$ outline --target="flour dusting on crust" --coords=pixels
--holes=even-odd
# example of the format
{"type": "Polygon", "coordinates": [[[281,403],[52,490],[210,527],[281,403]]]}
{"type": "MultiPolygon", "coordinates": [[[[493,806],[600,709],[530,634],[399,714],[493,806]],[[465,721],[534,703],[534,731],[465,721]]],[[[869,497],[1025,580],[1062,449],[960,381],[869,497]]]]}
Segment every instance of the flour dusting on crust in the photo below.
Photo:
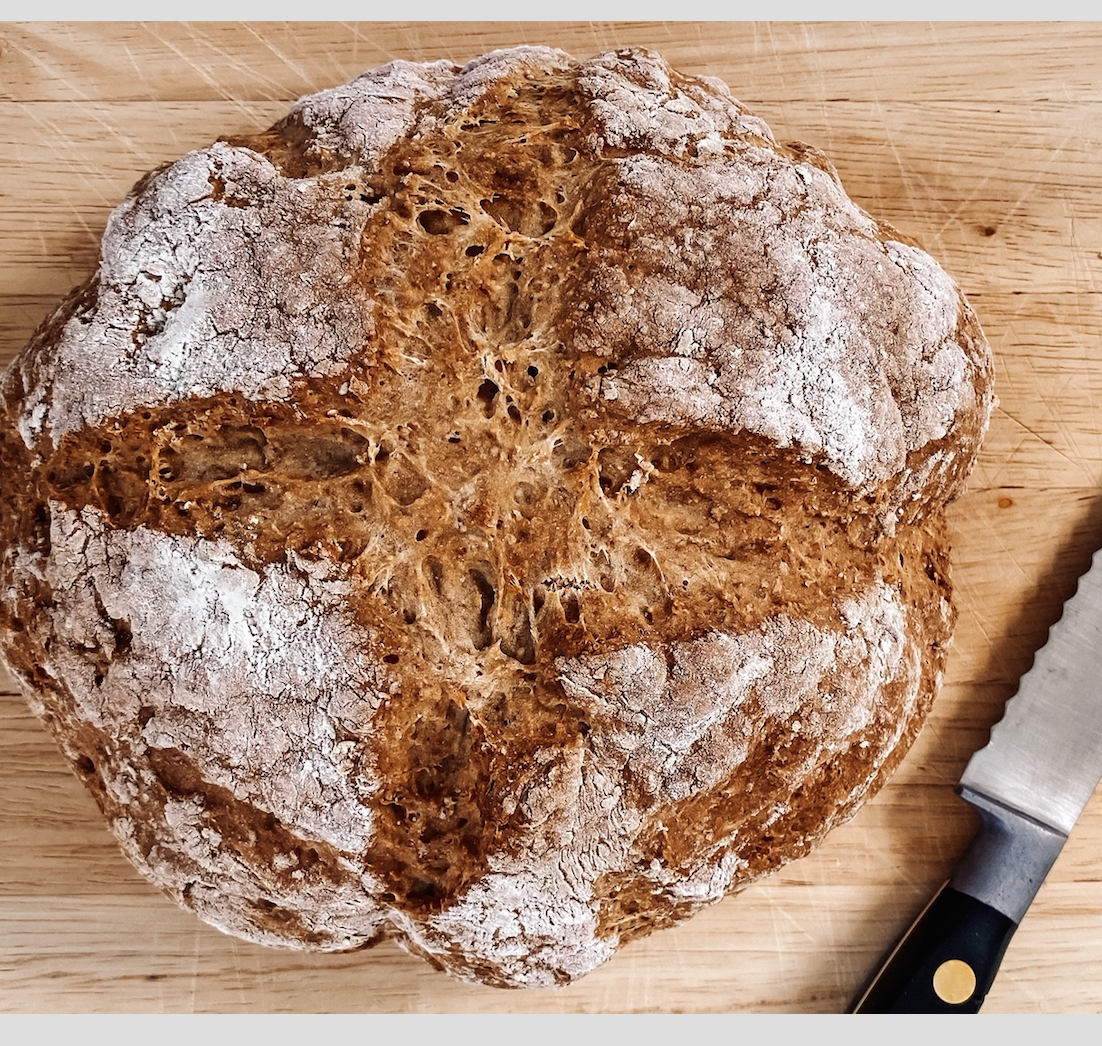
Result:
{"type": "MultiPolygon", "coordinates": [[[[601,930],[594,903],[595,886],[603,877],[624,872],[641,861],[638,838],[650,811],[730,781],[750,748],[785,724],[817,740],[805,757],[808,769],[823,762],[824,751],[843,752],[870,722],[885,684],[901,682],[909,712],[920,692],[921,652],[907,641],[906,612],[891,589],[882,584],[845,604],[846,630],[838,635],[780,615],[751,635],[712,634],[662,650],[640,645],[609,653],[559,660],[563,690],[585,706],[596,724],[588,751],[536,753],[545,766],[544,781],[524,798],[528,828],[511,842],[510,853],[493,856],[489,873],[443,914],[420,924],[404,919],[403,928],[415,950],[442,958],[459,948],[473,966],[489,960],[507,981],[532,987],[553,985],[565,975],[572,978],[605,962],[618,942],[601,930]],[[631,801],[624,780],[646,779],[650,810],[631,801]]],[[[693,907],[720,900],[745,862],[737,831],[728,837],[711,840],[688,875],[656,863],[643,867],[656,888],[693,907]]]]}
{"type": "Polygon", "coordinates": [[[757,149],[688,169],[649,155],[617,161],[622,213],[632,216],[630,231],[639,278],[617,266],[597,276],[607,293],[581,326],[579,344],[625,363],[601,378],[597,395],[635,419],[751,431],[823,458],[848,484],[863,490],[904,472],[909,453],[943,437],[953,418],[977,407],[976,391],[968,376],[974,365],[957,339],[962,298],[950,279],[921,251],[877,238],[875,223],[846,200],[828,174],[757,149]]]}
{"type": "MultiPolygon", "coordinates": [[[[263,577],[246,567],[226,544],[168,537],[139,527],[129,532],[110,531],[93,508],[78,513],[54,507],[51,555],[44,565],[17,563],[17,569],[40,569],[56,600],[55,644],[44,669],[75,696],[74,715],[100,731],[117,731],[142,720],[141,742],[153,749],[184,751],[206,779],[340,849],[356,851],[371,843],[371,814],[360,801],[378,785],[369,779],[348,777],[337,738],[338,729],[366,731],[386,688],[382,672],[361,650],[364,640],[342,609],[350,586],[290,554],[286,568],[271,567],[263,577]],[[86,652],[101,650],[104,664],[96,666],[86,652]],[[126,644],[126,657],[115,657],[120,641],[126,644]]],[[[114,797],[122,804],[134,798],[131,793],[114,797]]]]}
{"type": "Polygon", "coordinates": [[[233,391],[252,397],[287,399],[296,378],[340,373],[373,333],[372,306],[350,275],[370,205],[341,193],[341,175],[311,179],[281,178],[269,162],[253,152],[219,143],[190,155],[149,180],[140,194],[129,198],[112,214],[103,242],[94,309],[80,311],[67,322],[55,344],[14,362],[30,392],[20,426],[26,445],[34,446],[45,428],[55,445],[68,433],[140,405],[233,391]]]}

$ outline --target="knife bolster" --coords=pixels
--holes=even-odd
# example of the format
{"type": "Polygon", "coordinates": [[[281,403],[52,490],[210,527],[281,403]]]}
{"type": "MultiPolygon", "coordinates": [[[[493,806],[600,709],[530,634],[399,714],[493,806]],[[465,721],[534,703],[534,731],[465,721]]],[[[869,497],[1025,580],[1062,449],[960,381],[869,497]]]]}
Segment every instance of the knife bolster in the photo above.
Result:
{"type": "Polygon", "coordinates": [[[958,785],[957,792],[981,814],[981,827],[952,873],[949,884],[956,890],[979,900],[1010,918],[1016,925],[1020,922],[1067,839],[1065,834],[964,785],[958,785]]]}

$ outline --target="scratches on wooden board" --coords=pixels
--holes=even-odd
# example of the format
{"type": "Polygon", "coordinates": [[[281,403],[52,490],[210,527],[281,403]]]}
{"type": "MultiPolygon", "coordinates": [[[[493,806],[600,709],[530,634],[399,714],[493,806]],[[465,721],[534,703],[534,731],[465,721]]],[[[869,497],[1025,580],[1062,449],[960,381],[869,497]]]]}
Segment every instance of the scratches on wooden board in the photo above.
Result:
{"type": "MultiPolygon", "coordinates": [[[[360,954],[317,956],[262,949],[224,937],[157,895],[127,866],[83,789],[7,678],[0,674],[0,829],[10,844],[0,851],[0,1010],[545,1012],[839,1010],[938,883],[975,828],[974,814],[951,791],[968,755],[988,734],[1102,534],[1102,164],[1102,26],[1004,23],[620,23],[596,21],[565,23],[97,23],[0,25],[0,308],[0,367],[10,360],[64,293],[95,270],[98,239],[109,211],[142,173],[218,136],[265,128],[300,94],[334,85],[394,58],[466,60],[494,47],[543,42],[581,55],[628,44],[653,47],[684,71],[720,77],[783,138],[800,138],[827,151],[857,202],[927,244],[969,295],[996,350],[999,408],[966,496],[951,507],[954,575],[961,614],[945,687],[913,751],[881,794],[807,858],[669,932],[631,944],[612,962],[563,992],[504,993],[447,980],[390,944],[360,954]]],[[[1102,1011],[1102,801],[1094,797],[1010,948],[986,1008],[989,1012],[1102,1011]]]]}

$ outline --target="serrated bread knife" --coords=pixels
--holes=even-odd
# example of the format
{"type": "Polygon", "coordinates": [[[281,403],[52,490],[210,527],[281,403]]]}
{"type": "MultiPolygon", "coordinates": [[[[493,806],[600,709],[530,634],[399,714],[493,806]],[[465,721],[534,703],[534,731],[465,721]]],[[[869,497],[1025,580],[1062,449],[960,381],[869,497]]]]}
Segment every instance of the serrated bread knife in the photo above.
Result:
{"type": "Polygon", "coordinates": [[[944,886],[915,922],[851,1008],[851,1012],[886,1013],[978,1012],[989,990],[1007,946],[1102,775],[1102,554],[1100,550],[1049,636],[991,734],[989,743],[971,756],[956,791],[979,811],[983,824],[944,886]]]}

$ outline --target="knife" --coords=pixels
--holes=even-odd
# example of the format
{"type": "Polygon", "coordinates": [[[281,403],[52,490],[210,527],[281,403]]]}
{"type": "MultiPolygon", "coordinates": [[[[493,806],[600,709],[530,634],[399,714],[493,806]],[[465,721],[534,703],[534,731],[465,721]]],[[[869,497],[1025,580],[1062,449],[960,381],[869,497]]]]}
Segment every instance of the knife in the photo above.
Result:
{"type": "Polygon", "coordinates": [[[992,728],[989,743],[972,755],[955,791],[979,811],[982,826],[945,883],[849,1009],[855,1013],[979,1012],[1011,938],[1102,776],[1102,550],[1098,551],[1077,588],[1006,708],[1002,720],[992,728]]]}

